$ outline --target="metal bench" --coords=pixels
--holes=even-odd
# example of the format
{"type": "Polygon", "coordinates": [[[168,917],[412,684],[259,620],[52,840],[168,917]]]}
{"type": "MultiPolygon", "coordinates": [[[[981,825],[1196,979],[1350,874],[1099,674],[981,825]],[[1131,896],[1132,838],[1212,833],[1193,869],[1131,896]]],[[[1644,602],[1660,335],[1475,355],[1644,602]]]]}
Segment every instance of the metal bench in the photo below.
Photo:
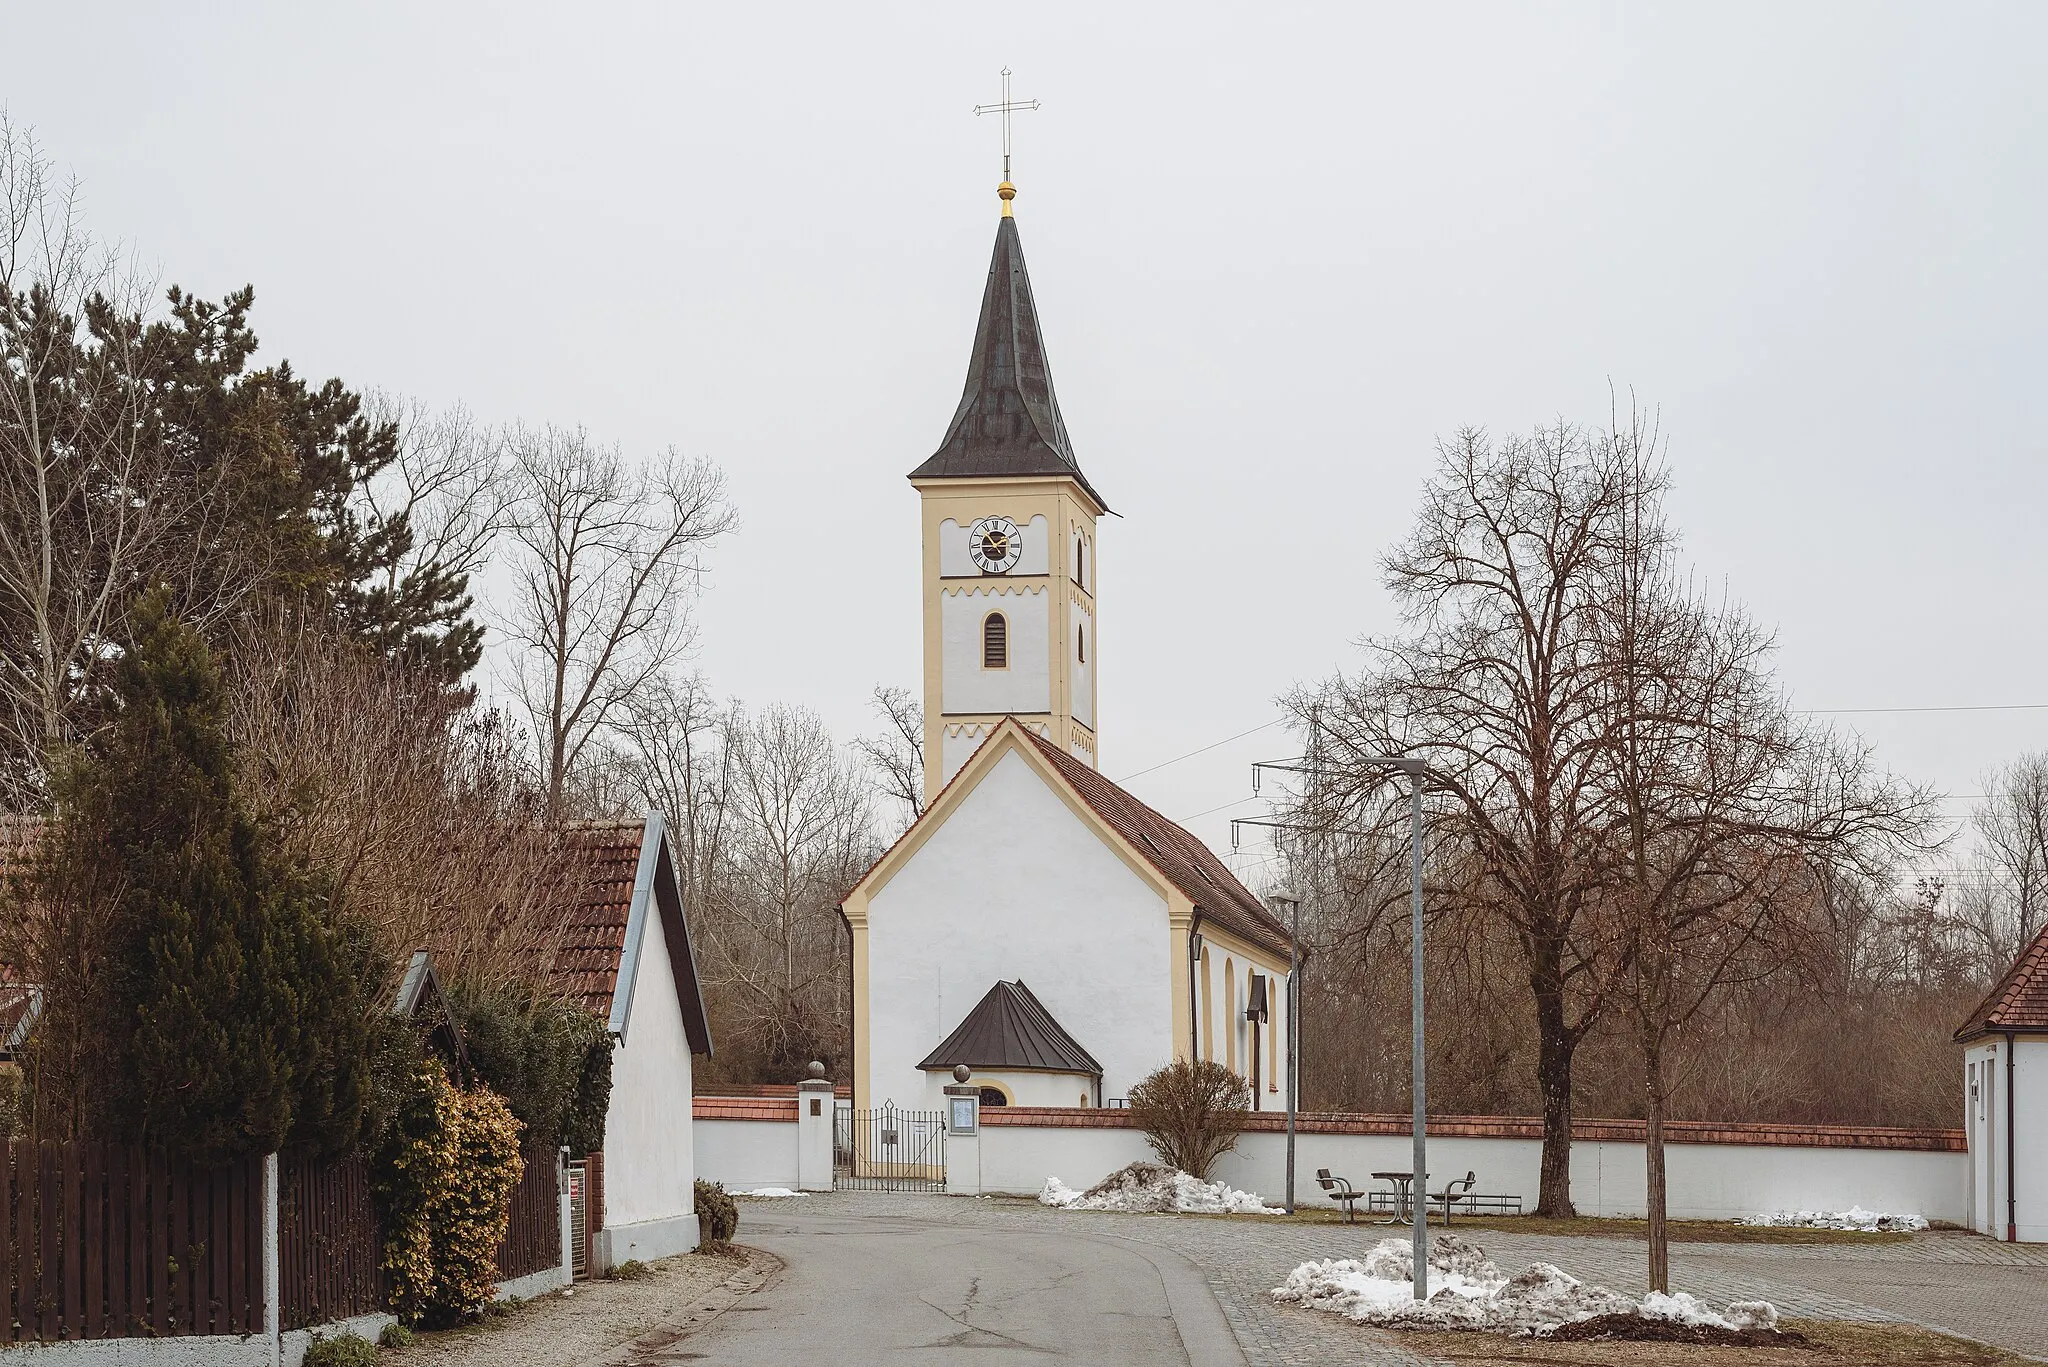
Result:
{"type": "MultiPolygon", "coordinates": [[[[1453,1210],[1471,1217],[1483,1214],[1522,1215],[1522,1198],[1518,1195],[1477,1193],[1472,1189],[1476,1184],[1476,1172],[1468,1172],[1465,1178],[1452,1181],[1441,1191],[1427,1193],[1429,1203],[1442,1211],[1444,1224],[1450,1225],[1453,1210]]],[[[1409,1214],[1409,1207],[1396,1190],[1375,1190],[1369,1193],[1368,1211],[1404,1217],[1409,1214]]]]}
{"type": "Polygon", "coordinates": [[[1329,1168],[1317,1169],[1317,1183],[1329,1196],[1331,1200],[1344,1208],[1348,1223],[1355,1223],[1356,1204],[1359,1200],[1379,1196],[1380,1192],[1366,1192],[1355,1189],[1346,1178],[1333,1176],[1329,1168]]]}

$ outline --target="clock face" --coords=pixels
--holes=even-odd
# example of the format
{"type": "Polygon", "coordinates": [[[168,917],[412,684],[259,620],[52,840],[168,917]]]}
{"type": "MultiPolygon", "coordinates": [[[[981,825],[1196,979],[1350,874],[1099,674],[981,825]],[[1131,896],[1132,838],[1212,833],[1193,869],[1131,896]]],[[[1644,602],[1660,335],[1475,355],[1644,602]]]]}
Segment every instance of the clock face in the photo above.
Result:
{"type": "Polygon", "coordinates": [[[1021,533],[1014,522],[1004,517],[988,517],[975,522],[969,530],[969,555],[974,564],[985,574],[1006,574],[1019,562],[1022,552],[1021,533]]]}

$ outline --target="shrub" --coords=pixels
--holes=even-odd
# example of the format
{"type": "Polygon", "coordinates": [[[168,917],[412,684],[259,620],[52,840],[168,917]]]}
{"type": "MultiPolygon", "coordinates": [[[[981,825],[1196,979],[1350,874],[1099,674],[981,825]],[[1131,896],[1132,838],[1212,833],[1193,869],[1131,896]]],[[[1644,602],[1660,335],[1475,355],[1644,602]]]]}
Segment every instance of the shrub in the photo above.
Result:
{"type": "MultiPolygon", "coordinates": [[[[368,1089],[371,953],[367,936],[341,924],[324,885],[286,865],[250,812],[236,785],[221,672],[202,638],[175,617],[167,590],[144,594],[114,673],[118,705],[114,724],[64,764],[56,782],[60,818],[36,888],[39,900],[96,918],[99,954],[79,984],[51,984],[85,1013],[71,1022],[92,1032],[72,1040],[76,1094],[87,1099],[89,1132],[100,1138],[162,1145],[209,1162],[289,1147],[337,1153],[355,1145],[362,1131],[368,1089]]],[[[55,1067],[64,1047],[54,1040],[32,1052],[55,1067]]],[[[62,1091],[65,1078],[39,1078],[38,1087],[62,1091]]]]}
{"type": "Polygon", "coordinates": [[[627,1259],[614,1267],[608,1275],[609,1279],[626,1281],[639,1280],[648,1275],[649,1270],[646,1264],[637,1259],[627,1259]]]}
{"type": "Polygon", "coordinates": [[[304,1367],[373,1367],[377,1360],[377,1346],[350,1331],[330,1337],[315,1336],[303,1357],[304,1367]]]}
{"type": "Polygon", "coordinates": [[[1189,1062],[1182,1060],[1160,1068],[1130,1089],[1128,1102],[1132,1117],[1162,1162],[1205,1181],[1215,1158],[1234,1148],[1251,1101],[1248,1082],[1229,1069],[1212,1061],[1189,1062]]]}
{"type": "Polygon", "coordinates": [[[378,1343],[380,1347],[391,1349],[402,1349],[411,1345],[414,1341],[416,1336],[413,1331],[403,1324],[395,1322],[385,1326],[379,1334],[378,1343]]]}
{"type": "Polygon", "coordinates": [[[553,1146],[566,1143],[576,1155],[602,1150],[604,1113],[609,1100],[613,1039],[605,1023],[577,1002],[509,986],[489,993],[458,989],[451,998],[470,1061],[478,1077],[502,1097],[525,1128],[526,1136],[553,1146]]]}
{"type": "Polygon", "coordinates": [[[434,1211],[434,1249],[435,1279],[430,1309],[434,1318],[451,1320],[467,1316],[490,1302],[496,1292],[496,1252],[508,1229],[511,1197],[525,1169],[519,1150],[520,1124],[502,1099],[485,1087],[452,1092],[451,1124],[457,1153],[451,1181],[434,1211]]]}
{"type": "Polygon", "coordinates": [[[702,1243],[708,1246],[723,1245],[731,1242],[737,1231],[739,1223],[739,1213],[736,1203],[720,1184],[698,1179],[695,1184],[695,1212],[700,1220],[702,1243]]]}
{"type": "Polygon", "coordinates": [[[371,1178],[385,1232],[385,1260],[392,1308],[405,1323],[451,1324],[487,1306],[495,1292],[495,1255],[509,1222],[510,1197],[524,1170],[518,1146],[520,1127],[503,1100],[484,1086],[465,1091],[450,1086],[438,1062],[421,1059],[371,1159],[371,1178]]]}

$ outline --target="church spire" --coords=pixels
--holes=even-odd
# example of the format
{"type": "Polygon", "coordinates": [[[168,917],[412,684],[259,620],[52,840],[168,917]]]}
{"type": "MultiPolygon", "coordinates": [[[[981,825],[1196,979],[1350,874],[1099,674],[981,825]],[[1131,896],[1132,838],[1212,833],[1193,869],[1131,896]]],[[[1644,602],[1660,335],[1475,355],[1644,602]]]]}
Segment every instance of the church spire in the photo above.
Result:
{"type": "Polygon", "coordinates": [[[1107,508],[1078,466],[1057,403],[1015,217],[1010,216],[1011,188],[1006,180],[1004,202],[962,398],[939,450],[909,475],[913,479],[1064,475],[1078,482],[1099,507],[1107,508]]]}

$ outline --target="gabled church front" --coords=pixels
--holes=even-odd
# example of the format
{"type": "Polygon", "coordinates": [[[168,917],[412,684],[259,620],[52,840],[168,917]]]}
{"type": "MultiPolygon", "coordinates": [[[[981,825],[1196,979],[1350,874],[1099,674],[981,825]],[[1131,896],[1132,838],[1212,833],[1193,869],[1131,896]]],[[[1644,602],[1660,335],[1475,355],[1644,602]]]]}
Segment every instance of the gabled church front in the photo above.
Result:
{"type": "Polygon", "coordinates": [[[1006,179],[998,192],[1004,204],[961,401],[939,449],[909,476],[921,499],[926,811],[842,900],[853,948],[854,1106],[936,1108],[957,1062],[969,1065],[988,1105],[1091,1106],[1116,1103],[1144,1076],[1178,1057],[1215,1059],[1248,1079],[1260,1109],[1284,1108],[1288,932],[1203,843],[1098,773],[1097,523],[1109,509],[1080,468],[1057,402],[1006,179]]]}

